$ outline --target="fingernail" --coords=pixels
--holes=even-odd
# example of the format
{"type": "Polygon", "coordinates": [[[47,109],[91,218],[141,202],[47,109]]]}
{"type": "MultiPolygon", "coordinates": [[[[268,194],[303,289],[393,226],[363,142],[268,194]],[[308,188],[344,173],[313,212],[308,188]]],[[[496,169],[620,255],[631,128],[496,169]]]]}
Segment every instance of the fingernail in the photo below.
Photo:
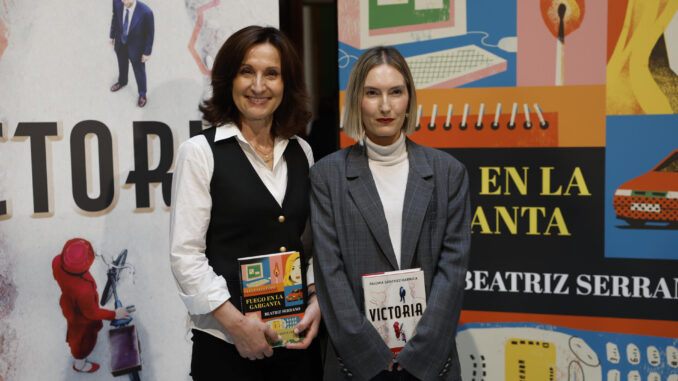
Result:
{"type": "Polygon", "coordinates": [[[299,334],[299,332],[298,328],[294,328],[294,332],[295,334],[299,334]]]}

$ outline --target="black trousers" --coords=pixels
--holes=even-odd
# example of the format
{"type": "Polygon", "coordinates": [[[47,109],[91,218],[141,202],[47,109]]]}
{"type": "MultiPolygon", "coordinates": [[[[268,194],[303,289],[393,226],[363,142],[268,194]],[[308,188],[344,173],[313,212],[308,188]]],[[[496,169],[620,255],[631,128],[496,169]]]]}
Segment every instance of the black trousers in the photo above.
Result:
{"type": "Polygon", "coordinates": [[[195,381],[227,380],[232,381],[266,381],[270,380],[281,381],[314,381],[322,379],[321,360],[316,339],[307,350],[297,350],[287,349],[283,347],[275,348],[273,356],[259,360],[250,360],[240,356],[235,346],[204,332],[197,330],[192,330],[193,350],[191,364],[191,375],[195,381]]]}
{"type": "Polygon", "coordinates": [[[145,63],[138,60],[138,61],[131,59],[129,53],[127,45],[121,44],[118,50],[116,50],[119,72],[118,83],[124,86],[128,83],[129,64],[131,63],[137,85],[139,95],[145,95],[147,91],[147,84],[145,67],[145,63]]]}

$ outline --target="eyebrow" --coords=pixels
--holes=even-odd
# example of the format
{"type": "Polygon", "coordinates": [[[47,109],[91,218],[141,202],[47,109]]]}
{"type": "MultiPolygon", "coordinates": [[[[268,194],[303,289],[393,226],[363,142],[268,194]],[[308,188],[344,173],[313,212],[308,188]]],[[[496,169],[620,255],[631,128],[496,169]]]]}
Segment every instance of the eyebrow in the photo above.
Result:
{"type": "MultiPolygon", "coordinates": [[[[274,70],[281,71],[281,67],[279,66],[270,66],[268,67],[267,67],[263,70],[274,70]]],[[[252,64],[244,63],[242,64],[241,64],[240,68],[246,67],[253,68],[252,64]]]]}
{"type": "MultiPolygon", "coordinates": [[[[391,87],[387,90],[402,89],[406,88],[407,87],[403,84],[404,85],[399,85],[391,87]]],[[[381,90],[380,88],[372,86],[364,86],[364,90],[381,90]]]]}

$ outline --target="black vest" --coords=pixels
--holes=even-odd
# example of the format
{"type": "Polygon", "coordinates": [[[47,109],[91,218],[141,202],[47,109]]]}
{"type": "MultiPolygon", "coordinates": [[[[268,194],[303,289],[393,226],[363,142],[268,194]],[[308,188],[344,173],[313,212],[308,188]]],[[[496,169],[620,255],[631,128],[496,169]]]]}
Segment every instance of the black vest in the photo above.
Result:
{"type": "Polygon", "coordinates": [[[282,207],[278,203],[265,186],[245,155],[235,137],[215,142],[215,128],[211,128],[203,132],[212,149],[214,160],[214,169],[210,185],[212,204],[210,223],[206,235],[206,256],[214,271],[226,279],[231,298],[231,303],[240,310],[241,291],[237,258],[266,254],[282,251],[297,251],[301,252],[302,273],[305,279],[306,262],[300,238],[304,230],[309,212],[309,169],[308,160],[297,139],[290,139],[284,153],[288,171],[286,191],[282,207]]]}

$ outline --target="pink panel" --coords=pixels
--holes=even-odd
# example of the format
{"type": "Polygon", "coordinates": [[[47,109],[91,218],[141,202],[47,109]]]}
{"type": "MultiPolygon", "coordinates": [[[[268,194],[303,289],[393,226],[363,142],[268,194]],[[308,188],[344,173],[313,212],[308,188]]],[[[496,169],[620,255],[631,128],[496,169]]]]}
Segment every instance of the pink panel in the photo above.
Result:
{"type": "MultiPolygon", "coordinates": [[[[584,19],[580,27],[565,37],[565,44],[564,85],[575,85],[604,84],[606,77],[607,0],[586,1],[584,19]]],[[[517,61],[517,86],[534,86],[555,85],[556,49],[556,39],[548,30],[540,13],[539,0],[517,0],[517,10],[518,50],[517,61]]]]}
{"type": "Polygon", "coordinates": [[[338,27],[338,39],[342,42],[357,48],[360,48],[360,7],[359,0],[338,0],[337,7],[338,15],[337,13],[338,27]]]}

